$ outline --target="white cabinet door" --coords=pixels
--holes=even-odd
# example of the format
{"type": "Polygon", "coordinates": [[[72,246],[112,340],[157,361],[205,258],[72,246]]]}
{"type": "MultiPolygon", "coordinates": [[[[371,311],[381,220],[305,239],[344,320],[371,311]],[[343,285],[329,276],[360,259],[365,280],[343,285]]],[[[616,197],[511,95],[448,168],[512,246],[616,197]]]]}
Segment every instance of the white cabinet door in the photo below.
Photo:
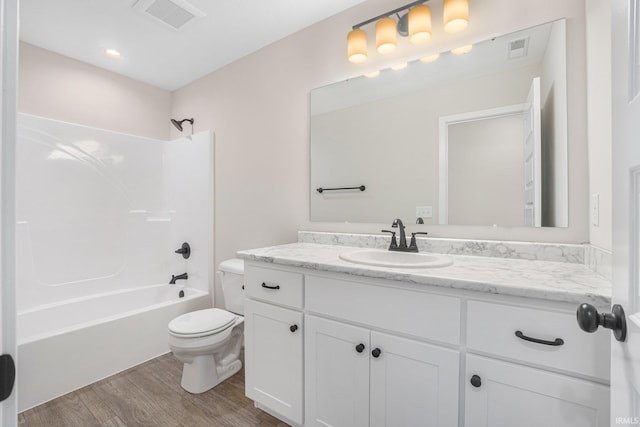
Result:
{"type": "Polygon", "coordinates": [[[459,352],[411,340],[377,332],[371,332],[371,349],[374,353],[370,362],[370,414],[372,427],[381,426],[407,427],[420,426],[458,426],[459,352]]]}
{"type": "Polygon", "coordinates": [[[350,427],[369,426],[369,361],[370,357],[369,338],[369,330],[311,316],[305,316],[305,398],[306,426],[315,426],[350,427]]]}
{"type": "Polygon", "coordinates": [[[602,427],[609,426],[609,388],[602,385],[562,375],[472,355],[467,355],[465,427],[530,427],[551,426],[574,427],[602,427]],[[470,381],[475,375],[474,384],[470,381]]]}
{"type": "Polygon", "coordinates": [[[253,400],[296,423],[302,424],[303,396],[303,342],[302,313],[250,300],[245,300],[245,391],[247,396],[253,400]]]}

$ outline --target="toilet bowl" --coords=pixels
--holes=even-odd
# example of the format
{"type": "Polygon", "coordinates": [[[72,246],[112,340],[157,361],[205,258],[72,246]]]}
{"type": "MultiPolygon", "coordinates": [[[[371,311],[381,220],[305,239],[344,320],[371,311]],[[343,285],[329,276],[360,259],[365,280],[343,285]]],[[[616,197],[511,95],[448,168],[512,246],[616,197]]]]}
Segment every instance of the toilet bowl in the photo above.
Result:
{"type": "Polygon", "coordinates": [[[216,308],[205,309],[184,314],[173,319],[168,326],[168,344],[175,357],[184,364],[181,385],[186,391],[196,394],[209,390],[239,371],[243,365],[239,357],[243,342],[244,320],[242,281],[244,269],[243,261],[238,259],[223,261],[219,267],[219,273],[226,302],[225,306],[233,311],[216,308]]]}

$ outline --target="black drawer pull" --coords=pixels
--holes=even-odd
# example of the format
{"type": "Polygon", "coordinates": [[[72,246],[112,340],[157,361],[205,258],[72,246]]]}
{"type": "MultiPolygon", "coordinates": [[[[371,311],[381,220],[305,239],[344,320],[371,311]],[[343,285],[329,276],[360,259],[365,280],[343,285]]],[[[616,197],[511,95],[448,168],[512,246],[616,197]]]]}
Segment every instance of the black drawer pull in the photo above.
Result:
{"type": "Polygon", "coordinates": [[[272,286],[268,285],[264,282],[260,285],[264,288],[275,290],[281,289],[279,285],[272,286]]]}
{"type": "Polygon", "coordinates": [[[552,346],[560,346],[564,344],[564,340],[560,338],[557,338],[553,341],[543,340],[526,336],[519,330],[515,332],[516,336],[521,339],[527,341],[540,344],[552,346]]]}
{"type": "Polygon", "coordinates": [[[294,324],[295,325],[291,325],[290,328],[289,328],[292,333],[296,332],[298,328],[298,325],[294,324]]]}

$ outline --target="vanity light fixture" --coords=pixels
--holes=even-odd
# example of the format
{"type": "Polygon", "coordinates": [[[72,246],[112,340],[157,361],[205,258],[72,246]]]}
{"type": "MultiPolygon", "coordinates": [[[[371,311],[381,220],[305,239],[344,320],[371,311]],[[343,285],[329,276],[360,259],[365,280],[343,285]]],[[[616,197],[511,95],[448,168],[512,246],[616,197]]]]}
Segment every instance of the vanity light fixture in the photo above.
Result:
{"type": "MultiPolygon", "coordinates": [[[[366,33],[361,27],[376,22],[375,28],[376,52],[380,54],[387,54],[393,52],[397,45],[397,34],[409,37],[410,43],[415,44],[423,43],[431,39],[432,34],[431,15],[431,8],[424,4],[431,0],[418,0],[367,20],[353,26],[347,37],[348,60],[353,63],[363,63],[368,57],[366,33]],[[399,12],[409,11],[401,16],[399,12]],[[394,19],[393,15],[397,16],[398,20],[394,19]]],[[[469,17],[469,0],[443,0],[443,21],[445,31],[450,33],[461,31],[468,25],[469,17]]]]}
{"type": "Polygon", "coordinates": [[[471,44],[463,46],[451,50],[451,53],[455,55],[463,55],[468,53],[473,49],[473,45],[471,44]]]}
{"type": "Polygon", "coordinates": [[[446,32],[451,33],[455,33],[463,30],[467,27],[469,19],[469,7],[468,0],[444,0],[443,27],[446,32]]]}
{"type": "Polygon", "coordinates": [[[368,78],[374,78],[379,76],[380,74],[380,70],[375,70],[377,71],[368,72],[370,73],[365,73],[364,76],[368,78]]]}
{"type": "Polygon", "coordinates": [[[408,63],[406,62],[398,64],[397,64],[391,67],[392,70],[398,71],[406,69],[408,67],[408,63]]]}
{"type": "Polygon", "coordinates": [[[420,62],[427,63],[435,62],[439,57],[440,55],[441,54],[437,53],[426,57],[420,58],[420,62]]]}

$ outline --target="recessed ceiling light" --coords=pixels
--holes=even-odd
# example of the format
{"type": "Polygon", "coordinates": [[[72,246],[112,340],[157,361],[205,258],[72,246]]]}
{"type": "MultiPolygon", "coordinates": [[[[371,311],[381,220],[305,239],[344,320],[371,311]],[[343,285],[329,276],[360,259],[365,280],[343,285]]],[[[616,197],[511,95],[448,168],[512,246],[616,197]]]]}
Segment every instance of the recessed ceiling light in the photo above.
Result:
{"type": "Polygon", "coordinates": [[[103,52],[108,56],[115,59],[119,59],[121,57],[121,53],[118,51],[114,49],[109,49],[111,48],[103,50],[105,51],[103,52]]]}
{"type": "Polygon", "coordinates": [[[378,70],[376,71],[375,71],[364,74],[365,77],[370,78],[374,78],[380,75],[380,71],[378,70]]]}

